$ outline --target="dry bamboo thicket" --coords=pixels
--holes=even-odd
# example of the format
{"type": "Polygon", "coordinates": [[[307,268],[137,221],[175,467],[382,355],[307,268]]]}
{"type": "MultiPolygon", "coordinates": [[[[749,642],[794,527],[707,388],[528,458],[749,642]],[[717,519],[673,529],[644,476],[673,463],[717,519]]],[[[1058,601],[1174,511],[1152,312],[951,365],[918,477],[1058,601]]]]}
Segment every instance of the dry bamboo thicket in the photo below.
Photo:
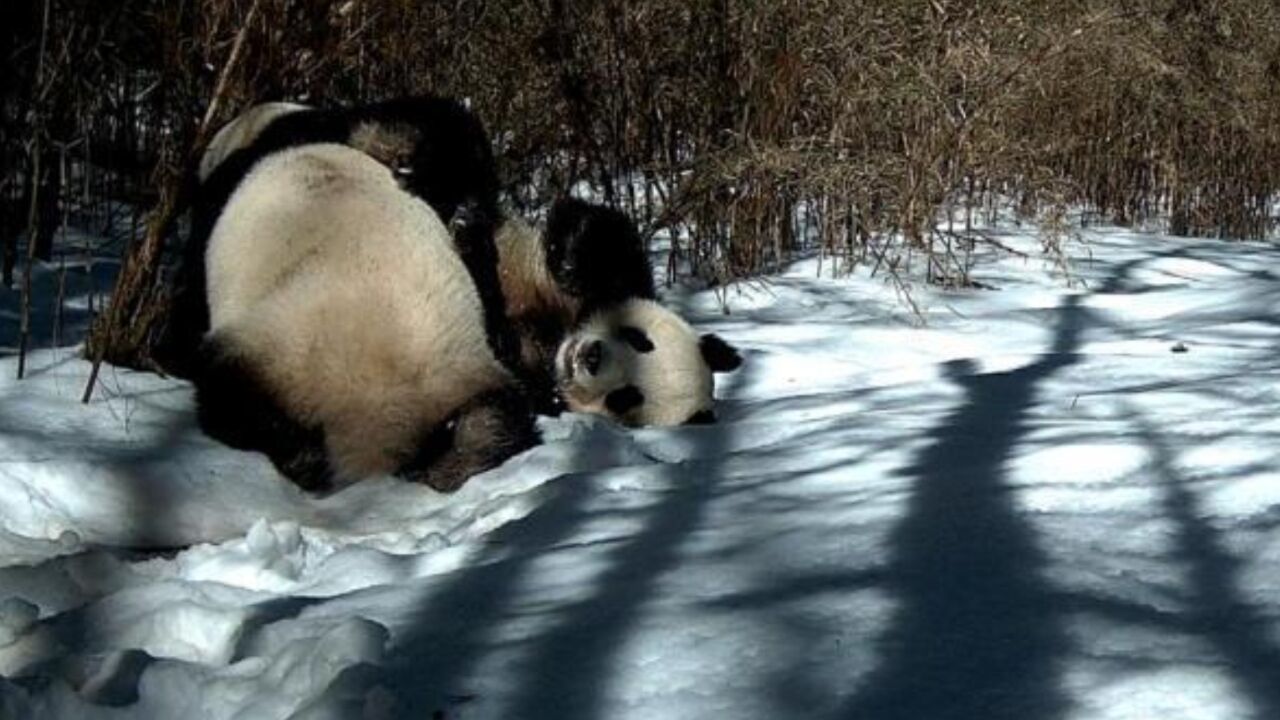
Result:
{"type": "MultiPolygon", "coordinates": [[[[934,282],[962,285],[984,221],[1007,209],[1041,220],[1049,252],[1068,229],[1066,210],[1084,209],[1083,218],[1126,224],[1162,222],[1177,234],[1256,239],[1274,237],[1280,169],[1280,6],[1269,0],[785,0],[506,0],[499,2],[464,0],[52,0],[45,77],[36,77],[42,0],[16,0],[13,21],[0,34],[7,71],[0,80],[0,243],[11,269],[35,197],[37,238],[51,230],[39,218],[91,217],[114,201],[156,220],[181,207],[183,184],[206,115],[217,125],[247,105],[270,98],[346,104],[418,91],[466,97],[492,132],[511,204],[535,212],[556,194],[583,187],[636,216],[645,233],[675,237],[673,269],[719,283],[771,271],[801,250],[820,249],[843,269],[861,261],[889,271],[920,261],[934,282]],[[222,98],[209,114],[216,87],[225,73],[222,98]],[[239,37],[242,57],[229,63],[239,37]]],[[[133,259],[148,266],[116,301],[115,322],[99,324],[90,346],[116,362],[144,366],[151,327],[165,315],[159,244],[133,259]]],[[[153,234],[162,242],[174,233],[164,222],[153,234]]]]}

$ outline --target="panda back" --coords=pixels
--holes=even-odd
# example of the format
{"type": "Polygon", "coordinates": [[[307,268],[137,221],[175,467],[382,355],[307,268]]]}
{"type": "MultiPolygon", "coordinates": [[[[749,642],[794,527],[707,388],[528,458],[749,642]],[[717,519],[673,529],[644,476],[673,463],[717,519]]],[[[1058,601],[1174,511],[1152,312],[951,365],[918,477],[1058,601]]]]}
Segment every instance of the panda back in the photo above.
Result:
{"type": "Polygon", "coordinates": [[[354,474],[389,471],[425,428],[442,421],[471,397],[505,384],[510,378],[489,350],[479,296],[442,223],[429,206],[400,189],[388,168],[344,145],[318,143],[272,154],[256,165],[232,195],[214,227],[206,256],[212,332],[250,359],[291,413],[304,422],[322,425],[338,466],[354,474]]]}
{"type": "Polygon", "coordinates": [[[264,159],[239,184],[216,221],[206,253],[211,323],[215,328],[261,304],[268,295],[301,291],[295,287],[332,280],[330,291],[348,294],[357,288],[370,292],[370,300],[424,284],[433,296],[448,295],[457,306],[478,305],[478,295],[459,269],[465,270],[452,247],[447,230],[429,207],[400,190],[388,169],[360,152],[338,144],[317,144],[283,150],[264,159]]]}
{"type": "Polygon", "coordinates": [[[310,109],[307,105],[285,102],[267,102],[252,107],[222,127],[209,143],[201,157],[198,169],[198,179],[202,182],[206,181],[223,161],[236,151],[249,147],[273,122],[282,116],[310,109]]]}

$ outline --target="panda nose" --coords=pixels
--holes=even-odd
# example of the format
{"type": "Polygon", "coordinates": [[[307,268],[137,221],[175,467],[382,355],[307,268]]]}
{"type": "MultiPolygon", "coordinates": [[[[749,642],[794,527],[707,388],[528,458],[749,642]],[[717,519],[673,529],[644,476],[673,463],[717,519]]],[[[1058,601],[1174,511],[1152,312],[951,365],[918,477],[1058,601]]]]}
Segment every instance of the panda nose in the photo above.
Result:
{"type": "Polygon", "coordinates": [[[604,350],[602,341],[591,341],[583,352],[581,356],[584,369],[591,375],[596,375],[599,371],[602,363],[604,350]]]}

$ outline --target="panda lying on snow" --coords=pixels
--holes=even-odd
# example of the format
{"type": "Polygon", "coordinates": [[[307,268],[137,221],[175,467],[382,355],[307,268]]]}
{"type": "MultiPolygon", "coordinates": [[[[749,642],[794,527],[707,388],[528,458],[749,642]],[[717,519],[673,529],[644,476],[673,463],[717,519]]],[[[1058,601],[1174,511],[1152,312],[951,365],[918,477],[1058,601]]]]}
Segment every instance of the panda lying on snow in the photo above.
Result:
{"type": "MultiPolygon", "coordinates": [[[[532,414],[567,409],[604,414],[630,425],[712,422],[712,372],[733,370],[741,362],[735,350],[714,335],[698,336],[682,319],[656,303],[651,271],[634,227],[618,212],[569,199],[555,204],[542,237],[518,220],[497,217],[497,184],[487,141],[475,117],[450,100],[422,99],[336,112],[273,104],[253,109],[218,133],[201,163],[202,184],[186,271],[186,304],[171,327],[209,329],[186,363],[196,385],[199,422],[207,433],[235,447],[265,452],[283,474],[305,489],[324,490],[375,474],[392,473],[446,492],[537,442],[532,414]],[[193,302],[191,288],[199,286],[208,304],[193,302]]],[[[180,331],[175,356],[184,356],[180,331]]]]}

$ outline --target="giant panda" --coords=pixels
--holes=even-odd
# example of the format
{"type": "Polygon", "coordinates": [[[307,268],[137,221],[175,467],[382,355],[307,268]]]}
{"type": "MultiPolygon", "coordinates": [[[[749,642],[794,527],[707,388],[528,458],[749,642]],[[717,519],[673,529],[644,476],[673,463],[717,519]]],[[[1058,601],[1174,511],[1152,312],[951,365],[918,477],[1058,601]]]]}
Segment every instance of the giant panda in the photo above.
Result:
{"type": "Polygon", "coordinates": [[[657,302],[652,271],[642,242],[631,221],[620,211],[574,199],[564,199],[553,205],[541,236],[519,218],[506,217],[496,232],[500,279],[507,315],[518,337],[521,374],[535,406],[543,413],[555,413],[562,409],[604,415],[628,426],[697,424],[714,422],[713,375],[738,369],[742,360],[736,349],[714,334],[699,335],[680,316],[657,302]]]}
{"type": "Polygon", "coordinates": [[[205,258],[209,329],[199,348],[199,367],[194,376],[199,424],[210,435],[234,447],[265,452],[284,475],[306,490],[327,491],[367,476],[390,473],[446,491],[538,441],[526,395],[489,345],[481,296],[440,213],[401,186],[393,170],[364,152],[341,143],[310,143],[275,151],[259,159],[231,192],[209,233],[205,258]]]}
{"type": "Polygon", "coordinates": [[[217,134],[202,160],[189,263],[192,304],[187,328],[212,329],[192,355],[201,427],[232,446],[264,451],[287,477],[306,489],[323,490],[372,473],[393,472],[447,490],[534,442],[533,410],[599,412],[632,426],[712,421],[712,373],[734,369],[740,361],[735,351],[713,335],[699,336],[681,319],[655,302],[651,268],[632,224],[622,213],[573,200],[557,202],[542,236],[514,217],[503,218],[497,240],[492,236],[497,182],[487,141],[477,121],[457,104],[432,99],[339,112],[276,103],[252,109],[217,134]],[[457,275],[426,272],[418,264],[442,257],[462,264],[482,311],[479,323],[465,311],[445,311],[462,293],[457,275]],[[426,385],[405,383],[406,368],[444,366],[426,385]],[[473,324],[463,339],[431,333],[446,318],[448,326],[473,324]],[[435,220],[405,231],[403,219],[425,213],[435,220]],[[390,313],[391,326],[360,328],[382,323],[383,309],[390,313]],[[519,376],[494,375],[493,362],[519,376]],[[371,308],[361,292],[384,299],[371,308]],[[507,334],[506,354],[494,334],[507,334]],[[423,247],[405,254],[416,236],[423,247]],[[407,309],[426,309],[416,322],[407,309]]]}
{"type": "Polygon", "coordinates": [[[414,96],[354,107],[321,109],[293,103],[271,102],[251,107],[218,131],[202,154],[194,182],[190,229],[175,282],[170,315],[155,344],[153,355],[161,368],[173,375],[190,378],[197,369],[197,347],[209,324],[204,265],[209,238],[229,199],[257,164],[286,149],[321,143],[340,143],[355,148],[387,168],[406,192],[424,201],[452,231],[454,245],[475,282],[485,310],[485,326],[492,349],[504,362],[511,363],[516,342],[503,315],[493,234],[498,217],[498,179],[486,130],[475,115],[454,99],[432,96],[414,96]]]}

